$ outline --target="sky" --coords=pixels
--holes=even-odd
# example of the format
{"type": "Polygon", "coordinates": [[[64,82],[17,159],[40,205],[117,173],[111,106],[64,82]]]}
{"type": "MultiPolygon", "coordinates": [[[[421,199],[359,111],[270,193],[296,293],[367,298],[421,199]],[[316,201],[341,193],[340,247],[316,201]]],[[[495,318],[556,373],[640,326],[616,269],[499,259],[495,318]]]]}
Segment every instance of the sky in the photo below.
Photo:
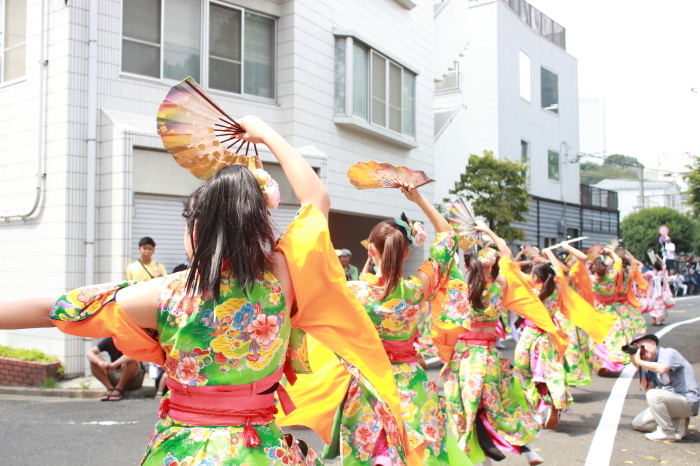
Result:
{"type": "Polygon", "coordinates": [[[528,0],[529,3],[566,28],[567,52],[578,59],[579,97],[605,97],[606,106],[607,152],[635,156],[647,166],[688,164],[688,157],[685,153],[700,156],[700,26],[700,0],[528,0]],[[693,93],[690,88],[697,88],[698,93],[693,93]]]}

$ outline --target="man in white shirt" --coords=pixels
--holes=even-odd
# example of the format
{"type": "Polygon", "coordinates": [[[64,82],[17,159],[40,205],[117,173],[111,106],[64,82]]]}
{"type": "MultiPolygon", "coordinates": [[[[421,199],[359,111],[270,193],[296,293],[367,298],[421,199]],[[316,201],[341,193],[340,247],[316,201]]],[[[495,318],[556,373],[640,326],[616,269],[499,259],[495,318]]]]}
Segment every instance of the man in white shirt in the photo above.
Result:
{"type": "Polygon", "coordinates": [[[668,235],[665,239],[663,248],[664,256],[665,261],[667,270],[677,270],[676,266],[675,255],[676,248],[674,243],[672,243],[671,239],[668,235]]]}

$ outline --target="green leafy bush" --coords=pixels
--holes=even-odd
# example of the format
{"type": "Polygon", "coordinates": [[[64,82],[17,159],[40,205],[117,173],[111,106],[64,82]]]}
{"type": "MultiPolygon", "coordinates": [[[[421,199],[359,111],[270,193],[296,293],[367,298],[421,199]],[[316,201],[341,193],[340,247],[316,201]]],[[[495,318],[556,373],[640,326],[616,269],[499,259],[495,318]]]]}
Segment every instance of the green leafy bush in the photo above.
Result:
{"type": "Polygon", "coordinates": [[[57,388],[58,386],[57,379],[53,377],[47,377],[42,383],[40,387],[42,389],[50,389],[57,388]]]}
{"type": "Polygon", "coordinates": [[[48,355],[36,349],[22,349],[12,348],[0,345],[0,357],[6,357],[18,359],[23,361],[42,362],[54,362],[59,361],[59,357],[48,355]]]}

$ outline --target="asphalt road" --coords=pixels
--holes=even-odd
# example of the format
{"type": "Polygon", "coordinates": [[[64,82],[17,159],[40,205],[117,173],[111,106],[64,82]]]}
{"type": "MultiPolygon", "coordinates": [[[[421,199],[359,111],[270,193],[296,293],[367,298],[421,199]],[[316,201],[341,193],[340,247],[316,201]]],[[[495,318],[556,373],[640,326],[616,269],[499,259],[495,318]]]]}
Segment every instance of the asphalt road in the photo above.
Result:
{"type": "MultiPolygon", "coordinates": [[[[126,400],[116,403],[107,403],[91,400],[0,395],[0,465],[50,464],[54,466],[127,466],[138,464],[157,418],[156,414],[158,402],[152,399],[140,400],[126,400]]],[[[603,412],[616,379],[595,377],[593,385],[573,390],[575,404],[568,413],[562,416],[559,428],[555,431],[544,431],[534,446],[545,459],[545,464],[553,466],[584,465],[603,412]]],[[[608,435],[616,434],[610,462],[586,466],[626,465],[700,465],[700,419],[692,418],[689,436],[683,441],[670,444],[652,442],[631,429],[631,419],[647,405],[635,379],[630,383],[616,432],[610,431],[608,435]]],[[[700,322],[677,327],[661,338],[661,345],[678,349],[694,366],[696,373],[700,376],[700,322]]],[[[680,299],[669,315],[668,325],[700,316],[700,297],[680,299]]],[[[318,453],[322,450],[322,443],[312,431],[296,428],[293,434],[308,441],[318,453]]],[[[498,465],[519,466],[526,464],[524,457],[510,456],[498,465]]],[[[509,341],[505,353],[512,353],[514,344],[509,341]]],[[[340,465],[340,461],[325,461],[328,466],[340,465]]],[[[431,371],[431,376],[437,379],[437,371],[431,371]]],[[[658,331],[661,327],[650,327],[650,331],[658,331]]]]}

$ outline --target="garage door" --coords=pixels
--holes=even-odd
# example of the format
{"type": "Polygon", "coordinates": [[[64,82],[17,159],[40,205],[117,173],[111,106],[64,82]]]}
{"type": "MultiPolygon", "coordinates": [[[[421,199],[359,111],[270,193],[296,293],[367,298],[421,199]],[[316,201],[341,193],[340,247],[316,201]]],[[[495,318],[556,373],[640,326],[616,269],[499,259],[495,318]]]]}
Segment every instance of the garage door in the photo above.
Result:
{"type": "Polygon", "coordinates": [[[131,253],[132,260],[137,260],[140,256],[138,250],[138,241],[145,236],[152,237],[156,244],[155,260],[164,265],[169,274],[176,265],[186,262],[186,254],[183,241],[186,223],[182,216],[183,206],[183,198],[176,196],[169,196],[135,193],[135,213],[132,220],[131,253]]]}
{"type": "MultiPolygon", "coordinates": [[[[136,193],[135,198],[135,213],[132,223],[131,257],[133,261],[139,259],[138,242],[143,236],[150,236],[156,243],[155,258],[159,263],[163,263],[169,274],[176,265],[186,262],[186,255],[183,243],[183,239],[186,223],[182,216],[183,204],[183,198],[176,196],[168,196],[136,193]]],[[[282,205],[277,209],[271,209],[276,235],[280,235],[293,219],[299,207],[282,205]]]]}

